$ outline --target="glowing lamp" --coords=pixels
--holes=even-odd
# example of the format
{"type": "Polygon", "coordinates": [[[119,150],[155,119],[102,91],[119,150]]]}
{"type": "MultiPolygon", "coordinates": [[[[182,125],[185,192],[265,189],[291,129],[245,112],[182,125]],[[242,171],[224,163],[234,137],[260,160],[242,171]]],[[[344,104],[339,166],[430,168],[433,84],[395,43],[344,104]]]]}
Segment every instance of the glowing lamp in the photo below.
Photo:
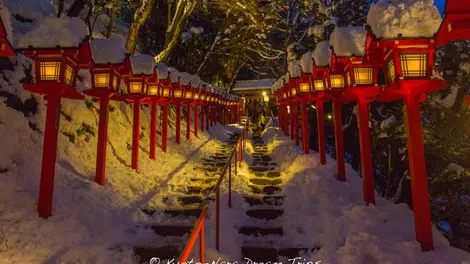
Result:
{"type": "Polygon", "coordinates": [[[321,91],[325,90],[325,88],[324,81],[322,80],[314,80],[313,82],[315,91],[321,91]]]}
{"type": "Polygon", "coordinates": [[[344,78],[342,75],[330,75],[329,82],[330,80],[330,88],[335,89],[339,88],[343,88],[345,87],[345,83],[344,78]]]}
{"type": "Polygon", "coordinates": [[[132,68],[132,61],[134,57],[127,57],[122,70],[121,73],[122,78],[125,82],[127,86],[127,91],[123,91],[129,95],[138,96],[147,95],[147,87],[149,83],[155,83],[156,74],[154,70],[150,73],[138,72],[134,72],[132,68]]]}

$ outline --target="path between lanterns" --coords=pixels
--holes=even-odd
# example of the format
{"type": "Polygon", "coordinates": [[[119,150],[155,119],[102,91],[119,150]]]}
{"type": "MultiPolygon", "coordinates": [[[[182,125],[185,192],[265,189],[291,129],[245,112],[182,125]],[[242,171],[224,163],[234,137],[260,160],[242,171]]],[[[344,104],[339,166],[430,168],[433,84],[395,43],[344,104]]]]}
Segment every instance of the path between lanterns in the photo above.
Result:
{"type": "Polygon", "coordinates": [[[200,161],[201,167],[194,167],[194,172],[189,176],[187,172],[179,175],[185,179],[178,185],[172,187],[171,196],[163,196],[152,199],[154,204],[141,209],[151,220],[145,225],[151,228],[157,236],[155,240],[142,245],[133,246],[134,253],[140,258],[139,263],[148,263],[153,257],[157,257],[161,260],[172,260],[177,261],[186,243],[188,238],[198,219],[205,205],[215,199],[206,195],[214,188],[222,169],[225,165],[232,150],[239,137],[240,133],[232,133],[229,138],[225,143],[221,144],[215,154],[200,161]]]}

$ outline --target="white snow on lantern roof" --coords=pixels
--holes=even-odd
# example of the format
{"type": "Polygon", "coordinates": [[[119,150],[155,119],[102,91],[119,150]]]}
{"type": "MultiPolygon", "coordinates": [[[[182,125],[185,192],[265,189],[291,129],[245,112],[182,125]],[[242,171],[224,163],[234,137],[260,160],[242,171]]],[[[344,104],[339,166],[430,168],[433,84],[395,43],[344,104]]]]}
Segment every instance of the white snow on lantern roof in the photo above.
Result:
{"type": "Polygon", "coordinates": [[[404,37],[424,37],[431,38],[438,30],[442,21],[440,14],[437,8],[433,3],[433,0],[403,0],[399,1],[395,0],[380,0],[375,4],[371,4],[371,7],[367,17],[367,23],[370,25],[373,32],[378,38],[393,39],[397,38],[400,33],[404,37]]]}
{"type": "Polygon", "coordinates": [[[329,48],[330,42],[328,41],[323,41],[318,43],[314,52],[313,55],[314,62],[317,67],[325,67],[329,65],[330,63],[330,54],[331,56],[330,50],[330,46],[329,48]]]}
{"type": "Polygon", "coordinates": [[[172,67],[169,67],[168,70],[169,70],[170,78],[171,83],[177,83],[179,80],[180,72],[176,69],[172,67]]]}
{"type": "Polygon", "coordinates": [[[37,28],[25,34],[18,42],[17,47],[22,48],[34,47],[35,48],[55,48],[58,46],[65,48],[75,47],[75,48],[79,46],[85,38],[87,34],[87,30],[84,21],[74,17],[62,17],[60,18],[47,18],[41,21],[37,28]]]}
{"type": "Polygon", "coordinates": [[[189,73],[185,72],[181,72],[179,75],[179,79],[180,85],[184,85],[185,86],[189,85],[190,80],[191,76],[189,73]]]}
{"type": "Polygon", "coordinates": [[[132,69],[132,73],[135,74],[142,74],[149,75],[153,74],[155,66],[155,61],[154,57],[146,54],[139,54],[141,55],[137,55],[130,57],[132,69]]]}
{"type": "Polygon", "coordinates": [[[301,68],[298,60],[294,60],[294,61],[289,62],[288,66],[288,70],[291,78],[296,78],[300,77],[301,72],[301,68]]]}
{"type": "Polygon", "coordinates": [[[199,84],[201,81],[200,77],[196,75],[190,75],[190,81],[192,88],[196,88],[199,87],[199,84]]]}
{"type": "Polygon", "coordinates": [[[108,39],[100,38],[94,39],[90,42],[90,46],[92,55],[93,62],[96,64],[102,64],[113,63],[111,64],[121,63],[125,60],[127,51],[125,47],[125,42],[123,37],[119,35],[114,35],[108,39]]]}
{"type": "Polygon", "coordinates": [[[312,73],[313,63],[313,55],[311,51],[310,51],[306,53],[301,57],[301,58],[300,62],[303,74],[304,73],[312,73]]]}
{"type": "Polygon", "coordinates": [[[0,1],[0,19],[2,20],[4,27],[6,31],[8,41],[13,45],[13,40],[12,35],[13,37],[13,31],[10,18],[10,13],[7,7],[0,1]]]}
{"type": "Polygon", "coordinates": [[[357,27],[349,26],[347,27],[336,27],[330,37],[330,41],[336,56],[341,57],[349,57],[353,56],[360,57],[364,56],[365,52],[365,47],[367,32],[364,27],[357,27]]]}
{"type": "Polygon", "coordinates": [[[164,80],[168,78],[169,71],[168,67],[164,64],[160,62],[159,62],[157,63],[156,64],[156,69],[159,81],[160,80],[164,80]]]}

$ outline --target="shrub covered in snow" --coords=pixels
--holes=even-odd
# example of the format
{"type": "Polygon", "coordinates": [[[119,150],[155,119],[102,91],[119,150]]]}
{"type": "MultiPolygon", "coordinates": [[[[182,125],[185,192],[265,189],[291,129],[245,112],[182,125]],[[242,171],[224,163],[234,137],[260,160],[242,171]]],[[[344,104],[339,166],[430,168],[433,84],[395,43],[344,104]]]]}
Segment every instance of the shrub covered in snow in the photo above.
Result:
{"type": "Polygon", "coordinates": [[[388,38],[386,39],[397,38],[400,33],[404,37],[432,37],[438,30],[442,20],[437,7],[433,5],[434,0],[380,0],[376,3],[371,5],[371,8],[367,17],[367,22],[371,27],[375,35],[380,38],[388,38]]]}

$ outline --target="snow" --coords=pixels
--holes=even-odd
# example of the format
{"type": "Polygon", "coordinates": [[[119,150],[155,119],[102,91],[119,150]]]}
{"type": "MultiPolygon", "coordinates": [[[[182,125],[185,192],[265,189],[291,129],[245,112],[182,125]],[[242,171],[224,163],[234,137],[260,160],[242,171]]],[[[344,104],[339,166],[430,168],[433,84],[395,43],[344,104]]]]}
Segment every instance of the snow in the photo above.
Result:
{"type": "Polygon", "coordinates": [[[288,71],[291,78],[296,78],[300,77],[301,72],[301,68],[298,60],[295,60],[288,63],[288,71]]]}
{"type": "Polygon", "coordinates": [[[201,81],[200,77],[196,75],[190,75],[190,81],[192,88],[198,88],[201,81]]]}
{"type": "Polygon", "coordinates": [[[41,20],[45,17],[54,17],[57,13],[55,9],[54,5],[52,5],[50,1],[46,0],[3,0],[4,4],[12,14],[15,14],[25,18],[31,19],[35,22],[41,20]]]}
{"type": "Polygon", "coordinates": [[[190,29],[188,31],[192,33],[192,34],[199,35],[203,33],[204,31],[205,30],[201,27],[190,27],[190,29]]]}
{"type": "Polygon", "coordinates": [[[365,51],[365,47],[367,32],[364,27],[357,27],[349,26],[347,27],[336,27],[331,35],[330,40],[333,50],[338,57],[349,57],[354,56],[359,57],[364,56],[365,51]]]}
{"type": "Polygon", "coordinates": [[[130,58],[132,67],[132,71],[134,75],[143,74],[149,75],[153,74],[155,66],[155,62],[154,57],[146,54],[141,54],[139,55],[131,56],[130,58]]]}
{"type": "Polygon", "coordinates": [[[235,91],[261,89],[268,89],[273,85],[276,80],[274,79],[260,79],[258,80],[246,80],[236,81],[233,89],[231,90],[235,91]]]}
{"type": "Polygon", "coordinates": [[[110,63],[112,64],[123,63],[126,57],[127,51],[125,47],[125,41],[123,37],[119,35],[113,35],[108,39],[102,38],[98,38],[94,39],[90,42],[90,46],[93,60],[95,64],[106,64],[110,63]]]}
{"type": "Polygon", "coordinates": [[[190,80],[191,78],[189,73],[185,72],[181,72],[179,75],[179,80],[180,84],[185,86],[189,85],[190,80]]]}
{"type": "Polygon", "coordinates": [[[3,2],[0,2],[0,19],[2,20],[7,36],[7,38],[11,45],[12,43],[13,45],[13,40],[12,35],[13,37],[13,31],[10,18],[10,12],[9,12],[7,7],[5,6],[3,2]]]}
{"type": "Polygon", "coordinates": [[[457,172],[455,173],[459,176],[461,176],[462,173],[464,173],[465,169],[464,167],[458,164],[454,163],[450,163],[447,168],[447,171],[452,171],[457,172]]]}
{"type": "Polygon", "coordinates": [[[314,52],[313,55],[314,62],[317,67],[325,67],[329,65],[330,63],[330,42],[328,41],[323,41],[318,43],[314,52]]]}
{"type": "Polygon", "coordinates": [[[164,80],[168,78],[169,71],[168,67],[163,63],[160,62],[156,63],[156,69],[159,81],[160,80],[164,80]]]}
{"type": "Polygon", "coordinates": [[[377,37],[381,38],[392,39],[397,38],[400,33],[404,37],[426,37],[431,38],[436,33],[440,26],[442,19],[437,8],[433,3],[433,0],[380,0],[376,3],[372,4],[367,18],[367,22],[377,37]]]}
{"type": "Polygon", "coordinates": [[[313,55],[311,51],[309,51],[302,56],[300,62],[303,74],[304,73],[312,73],[313,67],[313,55]]]}
{"type": "Polygon", "coordinates": [[[324,26],[315,26],[313,27],[309,27],[308,30],[308,37],[313,36],[317,38],[322,39],[324,34],[324,30],[325,30],[324,26]]]}
{"type": "Polygon", "coordinates": [[[31,46],[35,48],[56,48],[57,46],[64,47],[78,47],[86,36],[87,34],[87,30],[84,21],[73,17],[63,17],[59,18],[47,18],[41,21],[37,28],[25,34],[18,42],[17,47],[20,48],[27,48],[31,46]]]}
{"type": "Polygon", "coordinates": [[[389,128],[390,128],[391,124],[395,122],[396,121],[396,117],[393,115],[390,116],[390,117],[386,119],[381,122],[380,127],[381,130],[385,130],[389,128]]]}
{"type": "Polygon", "coordinates": [[[169,70],[170,78],[171,83],[176,83],[180,80],[179,79],[180,72],[176,69],[172,67],[169,67],[168,70],[169,70]]]}

